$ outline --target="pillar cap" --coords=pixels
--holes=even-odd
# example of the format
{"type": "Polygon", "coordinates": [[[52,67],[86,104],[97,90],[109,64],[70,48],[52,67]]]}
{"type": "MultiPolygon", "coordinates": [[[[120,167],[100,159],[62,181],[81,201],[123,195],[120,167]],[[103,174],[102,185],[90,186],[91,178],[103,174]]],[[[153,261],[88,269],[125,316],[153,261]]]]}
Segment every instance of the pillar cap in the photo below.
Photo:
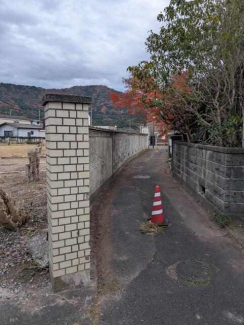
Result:
{"type": "Polygon", "coordinates": [[[44,95],[42,99],[42,103],[43,107],[46,103],[51,102],[60,102],[67,103],[84,104],[91,104],[92,100],[92,98],[91,97],[79,96],[75,95],[57,94],[53,94],[49,93],[49,94],[44,95]]]}

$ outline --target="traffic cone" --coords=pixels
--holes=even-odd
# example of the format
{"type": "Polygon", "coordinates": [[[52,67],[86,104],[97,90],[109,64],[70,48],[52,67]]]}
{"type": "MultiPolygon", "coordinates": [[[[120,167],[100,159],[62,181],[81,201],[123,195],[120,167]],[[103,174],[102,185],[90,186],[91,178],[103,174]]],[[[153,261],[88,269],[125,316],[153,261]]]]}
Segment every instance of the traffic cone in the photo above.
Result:
{"type": "Polygon", "coordinates": [[[153,207],[152,211],[151,222],[158,225],[166,225],[164,217],[163,209],[162,204],[162,199],[160,189],[161,188],[157,185],[155,189],[154,200],[153,207]]]}

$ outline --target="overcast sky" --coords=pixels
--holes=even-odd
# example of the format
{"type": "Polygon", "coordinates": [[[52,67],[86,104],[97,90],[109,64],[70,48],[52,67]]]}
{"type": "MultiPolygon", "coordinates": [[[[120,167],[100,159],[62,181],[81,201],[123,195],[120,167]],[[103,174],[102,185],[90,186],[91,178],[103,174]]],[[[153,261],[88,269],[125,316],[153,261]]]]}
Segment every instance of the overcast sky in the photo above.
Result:
{"type": "Polygon", "coordinates": [[[63,88],[75,85],[83,85],[102,84],[119,90],[123,90],[122,78],[127,76],[126,70],[129,65],[135,65],[148,57],[145,47],[145,41],[149,30],[157,31],[159,27],[156,18],[165,6],[169,4],[169,0],[0,0],[0,82],[39,86],[47,88],[63,88]]]}

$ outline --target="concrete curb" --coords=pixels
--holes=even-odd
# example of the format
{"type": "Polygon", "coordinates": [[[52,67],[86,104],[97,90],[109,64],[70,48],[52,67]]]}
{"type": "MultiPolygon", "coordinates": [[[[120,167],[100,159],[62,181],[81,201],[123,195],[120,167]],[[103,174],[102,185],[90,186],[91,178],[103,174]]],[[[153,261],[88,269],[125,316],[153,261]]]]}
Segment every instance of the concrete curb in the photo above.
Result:
{"type": "Polygon", "coordinates": [[[230,226],[225,227],[226,230],[232,239],[236,242],[243,248],[244,248],[244,234],[241,234],[235,229],[230,228],[230,226]]]}

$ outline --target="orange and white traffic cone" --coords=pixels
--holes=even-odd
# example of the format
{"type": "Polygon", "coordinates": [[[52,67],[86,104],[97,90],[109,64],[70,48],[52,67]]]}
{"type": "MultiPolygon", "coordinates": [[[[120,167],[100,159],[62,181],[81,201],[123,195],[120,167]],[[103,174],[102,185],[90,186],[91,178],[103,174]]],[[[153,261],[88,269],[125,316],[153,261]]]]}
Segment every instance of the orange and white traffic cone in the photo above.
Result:
{"type": "Polygon", "coordinates": [[[165,222],[164,213],[163,214],[162,199],[160,189],[161,188],[157,185],[155,189],[154,200],[152,212],[151,221],[152,223],[163,226],[167,226],[165,222]]]}

